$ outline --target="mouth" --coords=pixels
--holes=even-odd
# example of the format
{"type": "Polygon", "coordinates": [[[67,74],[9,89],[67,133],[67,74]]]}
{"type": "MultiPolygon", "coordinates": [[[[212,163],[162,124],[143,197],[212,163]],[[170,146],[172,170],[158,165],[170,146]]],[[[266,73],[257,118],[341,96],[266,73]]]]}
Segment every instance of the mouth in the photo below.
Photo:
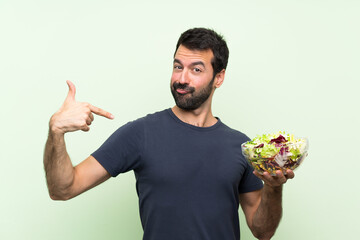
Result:
{"type": "Polygon", "coordinates": [[[183,89],[178,88],[177,90],[176,88],[176,92],[182,95],[184,95],[188,93],[190,93],[190,91],[183,89]]]}
{"type": "Polygon", "coordinates": [[[194,92],[195,90],[194,88],[189,86],[185,84],[174,83],[172,87],[174,92],[175,90],[176,92],[177,93],[181,95],[186,95],[186,94],[194,92]]]}

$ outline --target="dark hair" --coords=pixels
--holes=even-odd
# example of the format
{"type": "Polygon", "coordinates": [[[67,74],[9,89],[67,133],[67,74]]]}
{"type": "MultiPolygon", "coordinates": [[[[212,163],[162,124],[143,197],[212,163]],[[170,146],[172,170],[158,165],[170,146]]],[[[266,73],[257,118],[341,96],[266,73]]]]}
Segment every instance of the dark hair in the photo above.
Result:
{"type": "Polygon", "coordinates": [[[178,41],[176,46],[175,55],[180,45],[182,45],[187,48],[191,50],[206,50],[211,49],[213,53],[214,57],[211,62],[212,66],[214,70],[214,76],[222,70],[226,69],[229,55],[229,51],[226,43],[223,37],[211,29],[201,28],[192,28],[182,33],[178,41]]]}

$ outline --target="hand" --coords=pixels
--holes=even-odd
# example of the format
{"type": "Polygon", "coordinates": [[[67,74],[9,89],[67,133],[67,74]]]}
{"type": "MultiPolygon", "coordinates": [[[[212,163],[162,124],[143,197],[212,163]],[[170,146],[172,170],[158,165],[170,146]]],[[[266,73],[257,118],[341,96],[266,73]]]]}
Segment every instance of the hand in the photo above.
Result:
{"type": "Polygon", "coordinates": [[[76,91],[75,86],[71,81],[67,81],[68,86],[69,90],[68,94],[63,104],[59,110],[51,117],[50,124],[50,130],[56,133],[63,133],[70,132],[80,130],[85,131],[89,131],[89,127],[94,119],[93,113],[110,119],[114,119],[114,116],[108,112],[102,109],[85,102],[77,102],[75,99],[75,95],[76,91]]]}
{"type": "Polygon", "coordinates": [[[279,187],[286,183],[288,179],[292,179],[295,176],[293,171],[289,169],[286,170],[286,174],[285,176],[281,170],[277,170],[276,172],[276,176],[271,176],[268,172],[264,172],[262,175],[258,172],[256,171],[252,172],[258,177],[263,180],[265,184],[271,187],[279,187]]]}

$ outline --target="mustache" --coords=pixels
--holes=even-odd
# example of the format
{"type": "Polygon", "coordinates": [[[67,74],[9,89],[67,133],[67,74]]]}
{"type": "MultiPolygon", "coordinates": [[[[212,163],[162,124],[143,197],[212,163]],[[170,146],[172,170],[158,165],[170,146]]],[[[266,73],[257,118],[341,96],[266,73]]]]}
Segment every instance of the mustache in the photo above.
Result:
{"type": "Polygon", "coordinates": [[[193,91],[194,93],[195,89],[194,87],[190,87],[188,84],[184,84],[176,83],[176,81],[173,85],[173,88],[174,90],[181,89],[192,93],[193,91]]]}

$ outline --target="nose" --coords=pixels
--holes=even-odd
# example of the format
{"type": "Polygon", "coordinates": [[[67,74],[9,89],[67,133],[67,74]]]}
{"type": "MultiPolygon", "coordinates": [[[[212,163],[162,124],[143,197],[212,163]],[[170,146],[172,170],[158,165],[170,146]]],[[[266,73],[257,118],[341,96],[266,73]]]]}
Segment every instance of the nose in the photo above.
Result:
{"type": "Polygon", "coordinates": [[[181,75],[179,79],[179,83],[182,84],[187,84],[189,83],[189,79],[188,76],[187,71],[183,71],[182,70],[181,75]]]}

